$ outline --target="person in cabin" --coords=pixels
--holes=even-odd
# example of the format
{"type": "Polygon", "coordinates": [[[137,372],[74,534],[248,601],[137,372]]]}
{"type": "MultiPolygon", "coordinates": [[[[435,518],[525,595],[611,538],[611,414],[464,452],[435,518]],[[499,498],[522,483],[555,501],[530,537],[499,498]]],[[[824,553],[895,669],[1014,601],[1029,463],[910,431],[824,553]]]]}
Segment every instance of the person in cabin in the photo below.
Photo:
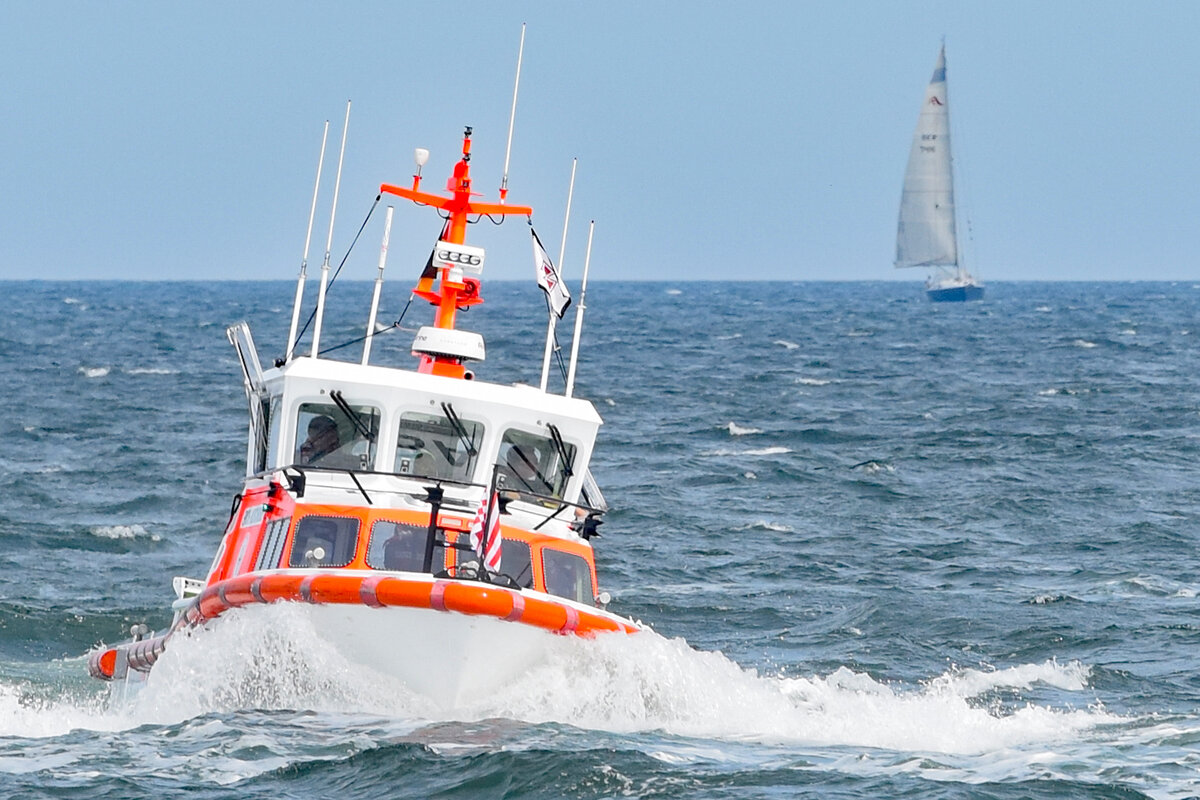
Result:
{"type": "Polygon", "coordinates": [[[327,415],[318,415],[311,419],[307,427],[308,437],[300,447],[300,456],[302,463],[310,465],[336,469],[365,470],[365,458],[356,455],[352,449],[359,441],[354,440],[344,444],[337,423],[327,415]]]}
{"type": "Polygon", "coordinates": [[[424,558],[424,544],[423,539],[416,531],[404,530],[396,526],[392,535],[384,544],[383,553],[383,559],[384,569],[391,570],[414,571],[418,572],[422,569],[424,558]]]}
{"type": "Polygon", "coordinates": [[[506,456],[505,464],[499,468],[499,483],[502,488],[519,491],[527,491],[537,493],[546,489],[546,482],[540,475],[537,468],[537,452],[531,449],[526,450],[515,444],[509,447],[506,456]]]}
{"type": "Polygon", "coordinates": [[[319,415],[311,419],[307,428],[307,438],[301,445],[299,450],[302,463],[315,465],[321,462],[324,458],[338,449],[341,445],[340,436],[337,425],[329,416],[319,415]]]}

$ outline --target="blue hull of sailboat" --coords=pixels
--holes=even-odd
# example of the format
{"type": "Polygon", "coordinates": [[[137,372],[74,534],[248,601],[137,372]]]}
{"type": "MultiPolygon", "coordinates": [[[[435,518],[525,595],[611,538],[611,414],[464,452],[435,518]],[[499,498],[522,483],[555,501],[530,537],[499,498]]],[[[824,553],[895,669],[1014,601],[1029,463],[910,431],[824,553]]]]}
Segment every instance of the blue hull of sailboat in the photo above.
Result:
{"type": "Polygon", "coordinates": [[[984,287],[976,285],[926,290],[930,300],[934,302],[959,302],[981,300],[984,294],[984,287]]]}

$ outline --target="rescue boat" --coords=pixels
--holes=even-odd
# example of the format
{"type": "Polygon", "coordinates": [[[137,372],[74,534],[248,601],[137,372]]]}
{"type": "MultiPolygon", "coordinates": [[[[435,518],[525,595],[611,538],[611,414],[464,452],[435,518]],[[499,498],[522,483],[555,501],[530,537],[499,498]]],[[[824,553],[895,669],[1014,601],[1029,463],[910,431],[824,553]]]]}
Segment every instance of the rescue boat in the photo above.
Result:
{"type": "MultiPolygon", "coordinates": [[[[389,207],[375,291],[360,362],[334,360],[319,351],[329,267],[328,248],[315,310],[310,354],[297,354],[297,330],[306,276],[302,265],[285,355],[264,371],[247,323],[234,324],[227,333],[239,356],[250,413],[246,473],[206,578],[176,578],[173,622],[156,634],[136,625],[132,642],[96,648],[88,657],[90,675],[104,681],[142,682],[176,639],[219,624],[232,612],[279,603],[306,604],[316,630],[347,658],[394,675],[417,693],[445,696],[486,674],[499,683],[528,666],[548,637],[636,633],[642,624],[609,611],[598,584],[592,542],[607,506],[588,469],[601,419],[589,401],[541,388],[476,380],[469,365],[486,357],[483,336],[457,327],[458,313],[480,303],[484,249],[465,244],[468,225],[483,218],[532,217],[532,208],[506,203],[507,166],[499,202],[482,202],[472,190],[470,171],[471,129],[467,127],[445,196],[422,190],[420,171],[428,153],[420,148],[411,186],[381,184],[380,192],[438,211],[444,225],[413,295],[435,306],[433,323],[419,328],[410,352],[417,362],[407,368],[372,364],[370,356],[392,213],[389,207]]],[[[539,267],[558,277],[547,257],[539,267]]],[[[541,247],[534,233],[535,260],[541,247]]]]}

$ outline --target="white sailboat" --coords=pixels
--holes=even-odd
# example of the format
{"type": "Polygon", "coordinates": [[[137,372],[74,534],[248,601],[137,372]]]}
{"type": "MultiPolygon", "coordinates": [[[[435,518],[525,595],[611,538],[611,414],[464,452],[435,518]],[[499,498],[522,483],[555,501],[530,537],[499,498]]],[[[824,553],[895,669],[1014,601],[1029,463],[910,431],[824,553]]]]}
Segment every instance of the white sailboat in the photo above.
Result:
{"type": "Polygon", "coordinates": [[[926,267],[932,270],[926,284],[927,294],[932,301],[958,301],[977,300],[983,298],[984,286],[964,267],[957,237],[944,44],[926,90],[912,143],[903,185],[898,224],[895,267],[899,268],[926,267]]]}

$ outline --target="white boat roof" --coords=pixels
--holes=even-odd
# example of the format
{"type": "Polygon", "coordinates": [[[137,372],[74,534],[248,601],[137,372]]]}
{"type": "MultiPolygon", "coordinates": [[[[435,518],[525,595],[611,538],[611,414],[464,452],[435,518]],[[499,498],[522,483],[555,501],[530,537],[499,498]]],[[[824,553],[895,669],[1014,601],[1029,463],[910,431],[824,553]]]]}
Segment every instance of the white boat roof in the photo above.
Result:
{"type": "Polygon", "coordinates": [[[290,388],[303,390],[302,384],[310,382],[324,386],[335,384],[340,388],[354,387],[383,395],[394,393],[426,395],[432,398],[457,399],[489,406],[506,406],[516,409],[540,412],[543,416],[598,425],[603,423],[593,404],[586,400],[547,393],[526,384],[507,385],[477,380],[450,378],[418,372],[414,370],[353,363],[320,358],[297,357],[282,367],[265,370],[263,378],[272,391],[279,391],[279,381],[286,381],[290,388]]]}

